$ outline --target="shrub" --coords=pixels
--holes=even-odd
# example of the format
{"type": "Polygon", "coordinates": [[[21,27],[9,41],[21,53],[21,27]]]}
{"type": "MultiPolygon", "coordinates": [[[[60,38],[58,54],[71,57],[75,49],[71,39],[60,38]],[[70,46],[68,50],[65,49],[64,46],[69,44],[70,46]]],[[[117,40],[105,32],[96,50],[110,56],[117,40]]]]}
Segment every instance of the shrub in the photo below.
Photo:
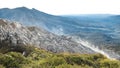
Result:
{"type": "Polygon", "coordinates": [[[78,55],[79,56],[75,55],[69,55],[71,56],[66,56],[65,58],[68,64],[72,64],[73,66],[73,64],[82,65],[87,65],[91,66],[93,63],[93,62],[84,57],[82,57],[78,55]]]}
{"type": "Polygon", "coordinates": [[[73,54],[65,53],[61,54],[57,53],[56,55],[56,53],[52,53],[32,46],[16,46],[18,47],[14,47],[14,49],[11,49],[11,47],[3,47],[5,48],[1,47],[0,50],[0,68],[120,68],[120,61],[107,59],[106,57],[100,54],[73,54]],[[25,50],[26,54],[27,55],[22,55],[22,54],[25,50]]]}
{"type": "Polygon", "coordinates": [[[34,51],[33,51],[27,56],[29,59],[36,60],[41,60],[45,58],[53,57],[53,53],[51,53],[41,49],[41,50],[37,48],[35,48],[34,51]]]}
{"type": "Polygon", "coordinates": [[[4,65],[6,68],[20,68],[21,64],[23,64],[28,63],[27,59],[24,59],[26,58],[19,53],[13,52],[11,52],[6,54],[1,54],[0,57],[0,64],[4,65]]]}
{"type": "Polygon", "coordinates": [[[89,60],[96,61],[103,60],[101,59],[106,59],[106,57],[104,55],[100,54],[90,54],[92,55],[86,54],[88,55],[84,55],[88,57],[85,57],[89,60]]]}
{"type": "Polygon", "coordinates": [[[52,67],[57,66],[65,63],[67,62],[63,59],[65,58],[55,56],[50,58],[45,59],[46,63],[45,61],[43,64],[51,66],[54,66],[52,67]]]}
{"type": "Polygon", "coordinates": [[[0,68],[6,68],[2,65],[0,65],[0,68]]]}
{"type": "Polygon", "coordinates": [[[103,68],[120,68],[120,61],[111,60],[107,59],[103,59],[105,60],[101,60],[100,63],[100,67],[103,68]]]}
{"type": "Polygon", "coordinates": [[[61,65],[54,67],[57,68],[93,68],[91,67],[86,65],[84,66],[75,65],[65,64],[61,64],[61,65]]]}

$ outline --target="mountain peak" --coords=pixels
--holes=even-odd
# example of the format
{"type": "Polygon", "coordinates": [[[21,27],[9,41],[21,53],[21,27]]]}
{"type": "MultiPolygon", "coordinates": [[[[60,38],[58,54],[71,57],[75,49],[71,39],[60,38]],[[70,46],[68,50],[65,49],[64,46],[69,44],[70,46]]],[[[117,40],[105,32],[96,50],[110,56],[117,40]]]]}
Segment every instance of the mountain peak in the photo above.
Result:
{"type": "Polygon", "coordinates": [[[29,11],[32,10],[26,7],[16,7],[18,8],[14,8],[13,10],[18,10],[25,11],[29,11]]]}
{"type": "Polygon", "coordinates": [[[24,7],[18,7],[13,9],[29,9],[29,8],[22,6],[24,7]]]}
{"type": "Polygon", "coordinates": [[[31,9],[23,6],[24,7],[18,7],[13,9],[9,9],[7,10],[3,8],[4,9],[0,9],[0,18],[9,20],[14,21],[20,22],[25,25],[27,25],[38,26],[39,28],[39,26],[45,28],[43,29],[47,29],[46,26],[47,25],[49,25],[47,24],[51,22],[49,21],[55,22],[56,20],[55,21],[51,19],[56,17],[54,17],[54,16],[40,11],[34,8],[31,9]]]}

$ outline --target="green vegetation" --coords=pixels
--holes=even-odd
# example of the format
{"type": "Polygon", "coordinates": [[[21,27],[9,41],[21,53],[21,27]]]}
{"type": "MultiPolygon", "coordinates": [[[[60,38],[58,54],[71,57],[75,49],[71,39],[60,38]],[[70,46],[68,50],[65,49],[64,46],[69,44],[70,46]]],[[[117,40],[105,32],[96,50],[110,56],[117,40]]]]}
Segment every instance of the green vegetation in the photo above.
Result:
{"type": "Polygon", "coordinates": [[[100,54],[77,54],[61,53],[54,53],[46,51],[42,49],[37,48],[32,46],[18,46],[14,48],[15,47],[11,47],[14,49],[10,49],[12,48],[7,46],[5,47],[1,47],[0,50],[0,68],[120,68],[120,61],[116,60],[112,60],[108,59],[104,56],[100,54]],[[23,54],[24,51],[24,56],[23,54]]]}

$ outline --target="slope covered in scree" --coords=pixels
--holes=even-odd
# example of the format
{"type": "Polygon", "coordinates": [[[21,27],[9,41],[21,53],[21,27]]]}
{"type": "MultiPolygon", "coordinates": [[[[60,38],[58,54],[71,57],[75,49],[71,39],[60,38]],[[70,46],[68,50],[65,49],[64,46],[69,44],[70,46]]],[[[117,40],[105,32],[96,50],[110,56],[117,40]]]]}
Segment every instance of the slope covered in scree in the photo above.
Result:
{"type": "Polygon", "coordinates": [[[0,42],[1,46],[5,46],[3,45],[7,43],[13,46],[17,46],[24,45],[28,44],[33,45],[36,47],[45,49],[49,51],[55,52],[56,53],[63,52],[78,53],[95,53],[94,51],[86,47],[81,44],[76,43],[71,37],[63,36],[58,36],[49,32],[48,32],[45,30],[40,28],[34,27],[27,27],[15,22],[11,22],[4,20],[1,19],[0,22],[0,42]]]}

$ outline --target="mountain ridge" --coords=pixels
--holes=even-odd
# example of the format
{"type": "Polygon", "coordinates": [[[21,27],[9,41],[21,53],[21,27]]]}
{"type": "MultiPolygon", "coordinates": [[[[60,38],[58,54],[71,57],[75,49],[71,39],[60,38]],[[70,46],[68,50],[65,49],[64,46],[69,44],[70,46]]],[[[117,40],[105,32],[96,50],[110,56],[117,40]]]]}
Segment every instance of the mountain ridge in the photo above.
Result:
{"type": "MultiPolygon", "coordinates": [[[[24,45],[28,44],[33,45],[36,47],[45,49],[49,51],[51,51],[57,53],[63,52],[78,53],[95,53],[94,51],[90,50],[91,49],[85,47],[81,44],[79,44],[73,41],[70,37],[62,36],[58,36],[47,31],[46,30],[35,27],[30,27],[22,26],[22,25],[15,22],[14,24],[14,22],[12,23],[8,22],[7,24],[3,26],[4,25],[0,25],[0,29],[1,33],[0,38],[1,44],[6,43],[8,43],[14,46],[19,46],[20,44],[24,45]]],[[[0,24],[1,22],[5,22],[6,21],[0,20],[0,24]]]]}

